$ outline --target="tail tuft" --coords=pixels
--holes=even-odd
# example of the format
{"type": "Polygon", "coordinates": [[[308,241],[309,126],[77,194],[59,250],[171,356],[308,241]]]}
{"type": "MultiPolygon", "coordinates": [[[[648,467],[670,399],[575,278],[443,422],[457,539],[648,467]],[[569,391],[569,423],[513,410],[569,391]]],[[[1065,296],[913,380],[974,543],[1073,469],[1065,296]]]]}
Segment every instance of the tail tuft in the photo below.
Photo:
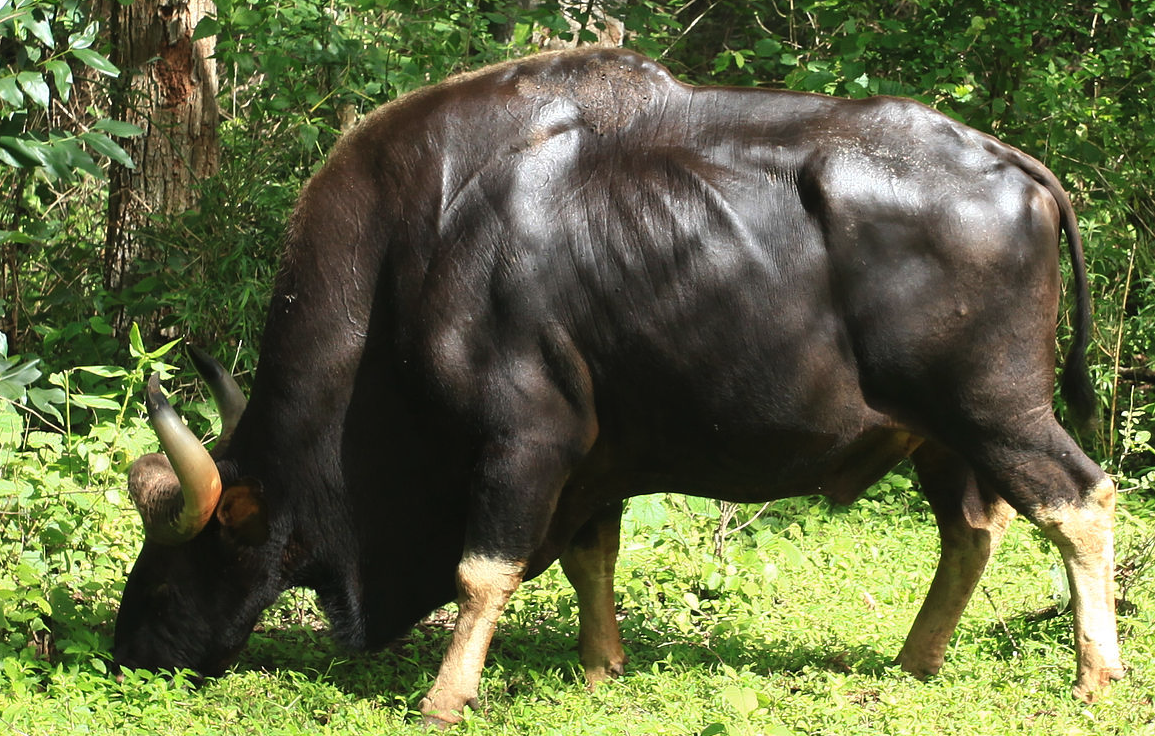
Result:
{"type": "Polygon", "coordinates": [[[1060,384],[1060,392],[1066,403],[1073,428],[1081,433],[1094,428],[1097,421],[1097,411],[1098,398],[1090,379],[1086,359],[1087,341],[1077,339],[1068,352],[1062,372],[1060,384]]]}

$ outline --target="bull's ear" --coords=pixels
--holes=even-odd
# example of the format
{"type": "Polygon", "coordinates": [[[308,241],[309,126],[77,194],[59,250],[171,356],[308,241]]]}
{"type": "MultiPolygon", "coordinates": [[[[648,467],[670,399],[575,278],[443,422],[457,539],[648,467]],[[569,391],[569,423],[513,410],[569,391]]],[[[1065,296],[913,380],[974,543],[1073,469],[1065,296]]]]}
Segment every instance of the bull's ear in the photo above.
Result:
{"type": "Polygon", "coordinates": [[[244,478],[223,491],[221,498],[216,510],[216,517],[229,536],[239,543],[253,546],[261,544],[267,540],[269,531],[266,508],[260,483],[254,478],[244,478]]]}

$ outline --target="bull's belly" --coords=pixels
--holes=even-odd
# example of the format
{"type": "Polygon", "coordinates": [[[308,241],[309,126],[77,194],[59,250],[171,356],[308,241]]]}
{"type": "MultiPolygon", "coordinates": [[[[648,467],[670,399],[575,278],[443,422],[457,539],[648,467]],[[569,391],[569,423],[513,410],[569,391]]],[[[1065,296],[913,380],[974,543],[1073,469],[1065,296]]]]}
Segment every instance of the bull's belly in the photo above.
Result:
{"type": "Polygon", "coordinates": [[[553,512],[548,534],[530,560],[528,577],[535,576],[557,559],[578,529],[598,511],[632,496],[658,492],[674,492],[729,501],[751,503],[804,495],[823,495],[841,504],[853,501],[918,446],[923,439],[903,429],[887,426],[875,426],[846,439],[820,435],[802,436],[792,432],[787,438],[764,437],[762,445],[747,441],[723,448],[718,442],[664,443],[659,451],[649,446],[644,453],[622,455],[622,448],[599,442],[581,465],[572,473],[553,512]]]}
{"type": "Polygon", "coordinates": [[[849,439],[817,435],[768,438],[759,444],[747,439],[730,445],[716,442],[669,446],[660,453],[624,461],[608,467],[603,465],[590,475],[574,474],[586,494],[601,495],[592,488],[600,484],[618,498],[657,492],[674,492],[736,502],[760,502],[801,495],[822,495],[841,503],[850,503],[913,451],[923,439],[901,428],[875,427],[849,439]]]}

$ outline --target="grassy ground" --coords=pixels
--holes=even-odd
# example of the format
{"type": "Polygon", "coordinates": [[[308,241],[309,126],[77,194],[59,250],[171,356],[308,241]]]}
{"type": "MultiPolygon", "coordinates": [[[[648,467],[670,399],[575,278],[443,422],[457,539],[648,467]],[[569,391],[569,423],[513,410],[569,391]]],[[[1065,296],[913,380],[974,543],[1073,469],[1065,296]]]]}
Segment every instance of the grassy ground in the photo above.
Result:
{"type": "MultiPolygon", "coordinates": [[[[1068,697],[1074,670],[1070,615],[1047,611],[1062,594],[1053,570],[1059,559],[1026,522],[1016,521],[962,622],[941,675],[922,684],[891,665],[933,572],[938,546],[932,520],[915,493],[886,485],[849,510],[801,500],[780,503],[728,540],[722,560],[713,554],[714,506],[680,497],[637,499],[630,508],[618,578],[623,633],[631,659],[627,676],[587,694],[575,659],[576,617],[571,590],[556,567],[521,589],[501,622],[482,681],[483,713],[471,714],[457,732],[484,734],[1016,734],[1154,734],[1155,591],[1140,554],[1155,525],[1124,508],[1119,525],[1121,567],[1128,570],[1121,623],[1130,675],[1091,707],[1068,697]]],[[[109,645],[110,619],[97,624],[99,643],[91,649],[65,646],[46,667],[12,655],[0,662],[0,734],[128,733],[154,734],[387,734],[420,732],[413,708],[431,681],[449,636],[450,611],[434,617],[385,653],[352,656],[328,641],[308,595],[294,591],[269,613],[231,674],[199,685],[185,678],[132,673],[120,684],[107,675],[97,654],[109,645]]]]}

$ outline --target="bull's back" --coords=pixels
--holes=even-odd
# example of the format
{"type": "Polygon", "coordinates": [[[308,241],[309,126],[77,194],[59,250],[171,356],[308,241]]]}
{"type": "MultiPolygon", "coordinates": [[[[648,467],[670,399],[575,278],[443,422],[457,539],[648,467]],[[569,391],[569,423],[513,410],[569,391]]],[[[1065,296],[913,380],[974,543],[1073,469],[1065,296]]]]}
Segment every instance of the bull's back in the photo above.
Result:
{"type": "MultiPolygon", "coordinates": [[[[946,319],[967,308],[954,297],[960,284],[987,283],[992,271],[981,250],[999,239],[1005,251],[1018,213],[1000,219],[991,238],[969,238],[968,226],[989,221],[1025,185],[961,126],[917,104],[896,100],[847,101],[799,93],[687,87],[649,60],[621,50],[543,55],[464,78],[402,100],[366,124],[360,138],[378,141],[378,167],[402,169],[396,196],[400,226],[388,244],[392,320],[400,332],[398,360],[427,366],[422,374],[455,410],[473,417],[486,415],[492,382],[523,374],[511,366],[540,365],[536,382],[588,375],[563,389],[592,391],[600,435],[644,466],[694,455],[714,457],[752,476],[798,457],[825,463],[875,431],[921,429],[916,408],[897,406],[878,376],[905,374],[944,333],[946,319]]],[[[951,330],[972,329],[976,323],[957,320],[951,330]]]]}

